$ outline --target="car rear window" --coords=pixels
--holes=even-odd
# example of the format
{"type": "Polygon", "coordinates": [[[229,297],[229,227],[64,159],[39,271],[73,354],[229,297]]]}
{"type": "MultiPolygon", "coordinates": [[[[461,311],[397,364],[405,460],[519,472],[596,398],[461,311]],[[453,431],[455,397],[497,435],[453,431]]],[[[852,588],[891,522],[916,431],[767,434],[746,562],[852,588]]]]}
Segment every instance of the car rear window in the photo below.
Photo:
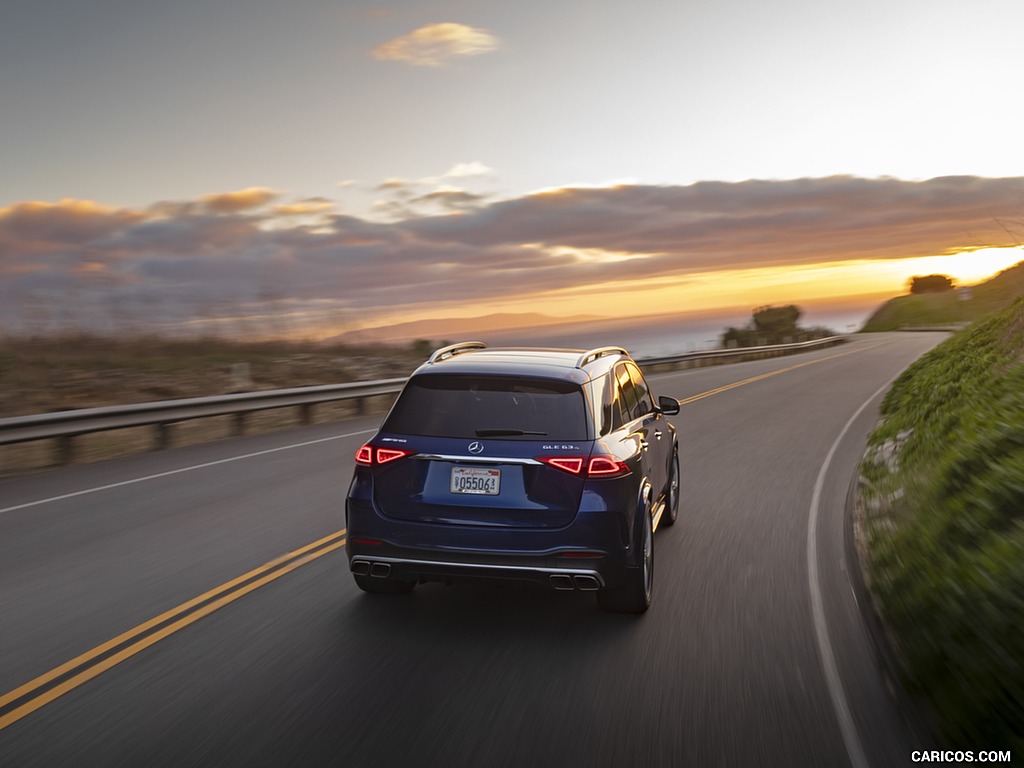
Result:
{"type": "Polygon", "coordinates": [[[537,440],[587,440],[588,436],[585,400],[581,388],[574,383],[555,380],[514,377],[433,374],[414,377],[407,384],[382,427],[384,432],[445,437],[537,440]]]}

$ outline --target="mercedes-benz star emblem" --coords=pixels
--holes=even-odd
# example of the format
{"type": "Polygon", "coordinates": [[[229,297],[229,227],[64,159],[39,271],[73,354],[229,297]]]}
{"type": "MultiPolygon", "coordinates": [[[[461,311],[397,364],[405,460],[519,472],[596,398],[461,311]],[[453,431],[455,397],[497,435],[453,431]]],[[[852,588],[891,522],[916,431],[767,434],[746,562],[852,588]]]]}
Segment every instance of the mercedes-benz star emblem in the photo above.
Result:
{"type": "Polygon", "coordinates": [[[469,444],[468,449],[470,453],[474,454],[478,454],[483,453],[484,447],[482,443],[478,441],[474,441],[469,444]]]}

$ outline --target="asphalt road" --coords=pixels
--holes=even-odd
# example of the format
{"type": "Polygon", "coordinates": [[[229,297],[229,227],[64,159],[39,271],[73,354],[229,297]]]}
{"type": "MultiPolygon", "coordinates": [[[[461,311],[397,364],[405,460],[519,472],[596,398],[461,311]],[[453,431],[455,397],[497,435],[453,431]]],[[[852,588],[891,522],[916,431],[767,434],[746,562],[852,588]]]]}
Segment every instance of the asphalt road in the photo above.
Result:
{"type": "Polygon", "coordinates": [[[885,687],[855,602],[846,559],[845,496],[885,386],[902,368],[944,338],[937,334],[868,335],[843,346],[795,356],[654,376],[654,390],[686,401],[678,418],[683,472],[681,521],[656,535],[655,595],[651,610],[641,618],[601,613],[591,595],[515,587],[425,585],[405,597],[367,596],[355,589],[338,546],[353,455],[380,417],[178,449],[0,482],[0,766],[718,766],[909,766],[910,739],[885,687]],[[255,569],[315,542],[320,545],[255,573],[255,569]]]}

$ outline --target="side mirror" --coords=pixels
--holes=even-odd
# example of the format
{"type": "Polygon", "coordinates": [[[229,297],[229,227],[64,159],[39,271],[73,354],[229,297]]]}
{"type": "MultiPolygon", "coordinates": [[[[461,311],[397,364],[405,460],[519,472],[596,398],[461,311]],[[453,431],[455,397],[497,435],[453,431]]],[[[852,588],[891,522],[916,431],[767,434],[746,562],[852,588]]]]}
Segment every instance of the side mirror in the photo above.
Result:
{"type": "Polygon", "coordinates": [[[679,401],[674,398],[666,396],[660,396],[658,400],[658,410],[665,415],[677,415],[680,411],[679,401]]]}

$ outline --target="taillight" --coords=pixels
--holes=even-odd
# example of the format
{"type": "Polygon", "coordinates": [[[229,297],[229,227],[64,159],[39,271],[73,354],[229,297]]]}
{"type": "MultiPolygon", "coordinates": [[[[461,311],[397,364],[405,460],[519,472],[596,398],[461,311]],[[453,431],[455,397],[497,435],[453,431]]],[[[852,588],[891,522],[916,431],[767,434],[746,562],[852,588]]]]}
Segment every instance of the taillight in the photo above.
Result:
{"type": "Polygon", "coordinates": [[[576,475],[583,474],[588,477],[607,478],[629,475],[630,470],[625,463],[617,460],[610,456],[593,456],[588,461],[582,457],[556,457],[540,456],[537,460],[561,470],[576,475]]]}
{"type": "Polygon", "coordinates": [[[372,464],[372,448],[368,443],[359,448],[355,456],[355,460],[357,464],[368,466],[372,464]]]}
{"type": "Polygon", "coordinates": [[[626,464],[609,456],[595,456],[590,459],[587,472],[588,476],[593,477],[617,477],[629,474],[630,470],[626,464]]]}
{"type": "Polygon", "coordinates": [[[539,457],[539,460],[549,465],[572,474],[580,474],[583,468],[584,460],[582,457],[539,457]]]}
{"type": "Polygon", "coordinates": [[[369,444],[364,444],[357,452],[355,456],[355,463],[366,466],[372,466],[373,464],[382,465],[413,454],[416,452],[410,450],[375,447],[369,444]]]}
{"type": "Polygon", "coordinates": [[[376,453],[376,464],[381,465],[408,456],[414,453],[414,451],[402,449],[377,448],[376,453]]]}

